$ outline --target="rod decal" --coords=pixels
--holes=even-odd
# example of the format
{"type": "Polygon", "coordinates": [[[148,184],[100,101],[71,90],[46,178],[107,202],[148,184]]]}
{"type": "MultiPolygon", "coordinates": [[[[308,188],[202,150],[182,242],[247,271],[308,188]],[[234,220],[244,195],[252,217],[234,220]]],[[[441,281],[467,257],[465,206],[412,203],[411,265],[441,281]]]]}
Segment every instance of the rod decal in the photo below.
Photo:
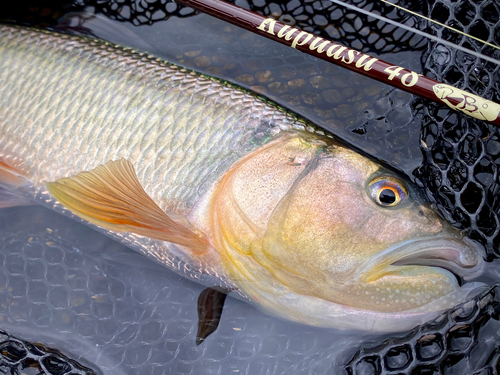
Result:
{"type": "Polygon", "coordinates": [[[292,28],[288,25],[282,25],[273,19],[267,18],[262,21],[256,28],[269,34],[274,35],[281,39],[288,41],[293,40],[290,47],[305,46],[312,38],[316,38],[309,44],[309,49],[312,51],[316,50],[317,53],[321,54],[325,53],[326,55],[347,65],[355,64],[353,65],[360,70],[362,68],[366,71],[371,70],[373,65],[378,59],[357,51],[321,38],[307,32],[294,28],[292,28]]]}
{"type": "Polygon", "coordinates": [[[440,82],[415,72],[379,59],[320,37],[311,33],[284,24],[278,21],[240,7],[223,0],[177,0],[181,4],[189,6],[260,35],[266,37],[310,55],[316,57],[413,94],[444,105],[478,119],[488,121],[500,127],[500,104],[491,101],[440,82]]]}
{"type": "Polygon", "coordinates": [[[482,98],[476,95],[443,83],[433,85],[433,90],[437,97],[440,99],[450,107],[454,109],[462,112],[481,120],[493,121],[500,115],[500,105],[491,101],[482,98]],[[459,103],[454,105],[449,99],[453,99],[459,103]]]}

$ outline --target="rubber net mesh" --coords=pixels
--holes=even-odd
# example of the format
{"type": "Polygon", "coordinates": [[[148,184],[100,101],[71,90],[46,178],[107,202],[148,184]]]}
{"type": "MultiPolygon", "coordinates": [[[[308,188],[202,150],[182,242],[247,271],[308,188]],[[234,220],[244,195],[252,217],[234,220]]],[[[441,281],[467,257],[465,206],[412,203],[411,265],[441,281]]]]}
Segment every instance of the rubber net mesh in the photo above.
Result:
{"type": "Polygon", "coordinates": [[[31,343],[17,338],[0,329],[0,374],[30,374],[73,375],[96,375],[96,372],[88,368],[69,358],[55,349],[50,348],[38,343],[31,343]]]}
{"type": "MultiPolygon", "coordinates": [[[[485,246],[490,257],[498,257],[500,240],[499,231],[499,216],[500,204],[498,170],[500,151],[500,144],[498,128],[443,107],[435,105],[426,105],[424,109],[421,138],[424,161],[416,173],[423,183],[428,193],[437,203],[446,218],[469,231],[469,236],[485,246]]],[[[442,81],[497,102],[500,98],[500,83],[499,66],[456,50],[435,42],[430,42],[422,59],[426,76],[442,81]]],[[[482,40],[498,45],[500,40],[499,5],[496,1],[466,2],[437,1],[429,6],[427,12],[429,16],[482,40]]],[[[469,49],[497,59],[500,59],[500,50],[434,24],[428,24],[428,30],[433,34],[469,49]]]]}
{"type": "MultiPolygon", "coordinates": [[[[415,98],[409,105],[413,117],[422,119],[421,146],[425,162],[413,173],[446,218],[460,228],[468,231],[470,237],[479,241],[486,247],[489,257],[498,257],[500,253],[500,229],[499,225],[500,201],[497,165],[500,161],[500,140],[496,128],[447,108],[415,98]]],[[[358,13],[327,1],[296,0],[267,2],[263,0],[255,0],[244,4],[252,10],[275,18],[327,38],[340,40],[350,47],[366,52],[375,51],[379,53],[424,49],[422,56],[425,75],[500,103],[500,78],[498,65],[427,39],[404,29],[358,13]]],[[[498,45],[500,41],[499,4],[494,1],[471,0],[463,1],[438,0],[429,2],[405,1],[400,4],[413,11],[426,16],[485,41],[498,45]]],[[[90,5],[110,18],[135,24],[150,24],[172,16],[189,16],[197,13],[193,10],[165,0],[132,2],[128,0],[76,0],[77,5],[90,5]]],[[[384,3],[355,0],[352,4],[429,33],[474,51],[500,60],[500,50],[384,3]]],[[[377,113],[377,117],[387,117],[393,108],[383,108],[377,113]]],[[[363,131],[358,127],[352,131],[363,131]]]]}
{"type": "MultiPolygon", "coordinates": [[[[410,118],[406,123],[417,122],[420,126],[420,147],[423,157],[422,164],[412,171],[413,177],[435,204],[445,218],[485,246],[489,259],[500,257],[500,182],[499,178],[500,150],[500,134],[497,128],[447,108],[415,97],[402,104],[390,99],[385,106],[370,105],[371,119],[389,123],[396,110],[403,107],[410,118]]],[[[251,0],[237,4],[324,37],[337,40],[350,47],[366,52],[386,53],[422,50],[422,74],[500,103],[500,66],[469,54],[327,1],[313,0],[268,1],[264,0],[251,0]]],[[[482,296],[403,337],[389,339],[383,343],[359,351],[346,360],[346,372],[353,374],[379,374],[498,373],[499,349],[487,337],[484,329],[492,319],[497,319],[498,304],[493,291],[482,296]],[[475,350],[483,351],[481,355],[472,355],[475,350]]],[[[45,0],[27,13],[25,9],[16,17],[26,22],[37,16],[39,24],[49,23],[69,9],[73,11],[90,7],[112,19],[128,22],[138,25],[151,24],[173,17],[185,17],[197,15],[196,11],[165,0],[78,0],[62,9],[59,2],[45,0]]],[[[494,45],[500,45],[500,4],[495,0],[437,0],[419,1],[406,0],[397,2],[406,8],[494,45]]],[[[379,1],[351,0],[352,4],[490,57],[500,60],[499,49],[379,1]]],[[[372,142],[391,145],[404,144],[398,137],[409,137],[405,133],[382,132],[372,142]]],[[[349,127],[353,134],[364,134],[371,120],[349,127]]]]}

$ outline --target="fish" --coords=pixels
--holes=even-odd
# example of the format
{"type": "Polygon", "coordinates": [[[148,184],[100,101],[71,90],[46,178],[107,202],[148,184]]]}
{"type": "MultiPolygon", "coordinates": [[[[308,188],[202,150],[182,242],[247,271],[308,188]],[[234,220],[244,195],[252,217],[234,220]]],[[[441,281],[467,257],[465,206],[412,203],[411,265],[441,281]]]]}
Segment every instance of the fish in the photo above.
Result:
{"type": "Polygon", "coordinates": [[[218,79],[172,64],[154,56],[99,40],[2,24],[0,34],[0,207],[37,203],[89,225],[185,277],[218,290],[225,290],[267,313],[294,322],[323,328],[369,332],[396,332],[408,330],[431,319],[485,289],[485,284],[475,280],[485,271],[484,251],[439,217],[405,178],[353,149],[315,125],[259,95],[218,79]]]}

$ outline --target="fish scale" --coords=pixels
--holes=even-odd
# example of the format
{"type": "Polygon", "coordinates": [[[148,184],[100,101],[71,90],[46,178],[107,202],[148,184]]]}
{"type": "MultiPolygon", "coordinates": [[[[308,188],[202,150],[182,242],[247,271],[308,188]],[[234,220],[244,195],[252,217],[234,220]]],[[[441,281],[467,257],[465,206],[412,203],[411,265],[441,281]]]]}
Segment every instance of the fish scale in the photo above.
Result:
{"type": "Polygon", "coordinates": [[[165,202],[162,208],[174,211],[189,209],[233,162],[261,145],[253,140],[256,129],[261,125],[286,129],[297,125],[303,128],[303,122],[251,94],[221,82],[170,64],[166,64],[152,57],[123,48],[116,48],[99,41],[88,41],[65,35],[56,36],[36,31],[19,30],[9,26],[0,26],[0,98],[4,98],[0,107],[0,144],[5,160],[13,155],[23,162],[21,168],[30,175],[35,185],[94,168],[107,160],[126,158],[134,164],[140,182],[151,197],[160,202],[165,202]],[[152,183],[163,179],[163,184],[152,183]]]}
{"type": "Polygon", "coordinates": [[[376,331],[392,331],[412,328],[464,299],[484,284],[476,281],[459,285],[456,277],[471,278],[481,273],[484,265],[477,247],[463,241],[459,234],[444,226],[436,214],[418,200],[413,188],[379,164],[346,147],[285,110],[243,90],[149,56],[97,41],[5,26],[0,28],[0,84],[17,94],[0,108],[0,178],[18,182],[16,169],[27,176],[17,191],[58,211],[78,216],[112,237],[188,277],[209,285],[222,286],[248,300],[253,301],[266,311],[300,323],[324,327],[376,331]],[[392,191],[394,201],[381,201],[382,191],[392,191]],[[122,53],[128,66],[115,62],[122,53]],[[28,149],[23,137],[34,140],[28,149]],[[24,44],[26,35],[31,35],[29,45],[24,44]]]}

